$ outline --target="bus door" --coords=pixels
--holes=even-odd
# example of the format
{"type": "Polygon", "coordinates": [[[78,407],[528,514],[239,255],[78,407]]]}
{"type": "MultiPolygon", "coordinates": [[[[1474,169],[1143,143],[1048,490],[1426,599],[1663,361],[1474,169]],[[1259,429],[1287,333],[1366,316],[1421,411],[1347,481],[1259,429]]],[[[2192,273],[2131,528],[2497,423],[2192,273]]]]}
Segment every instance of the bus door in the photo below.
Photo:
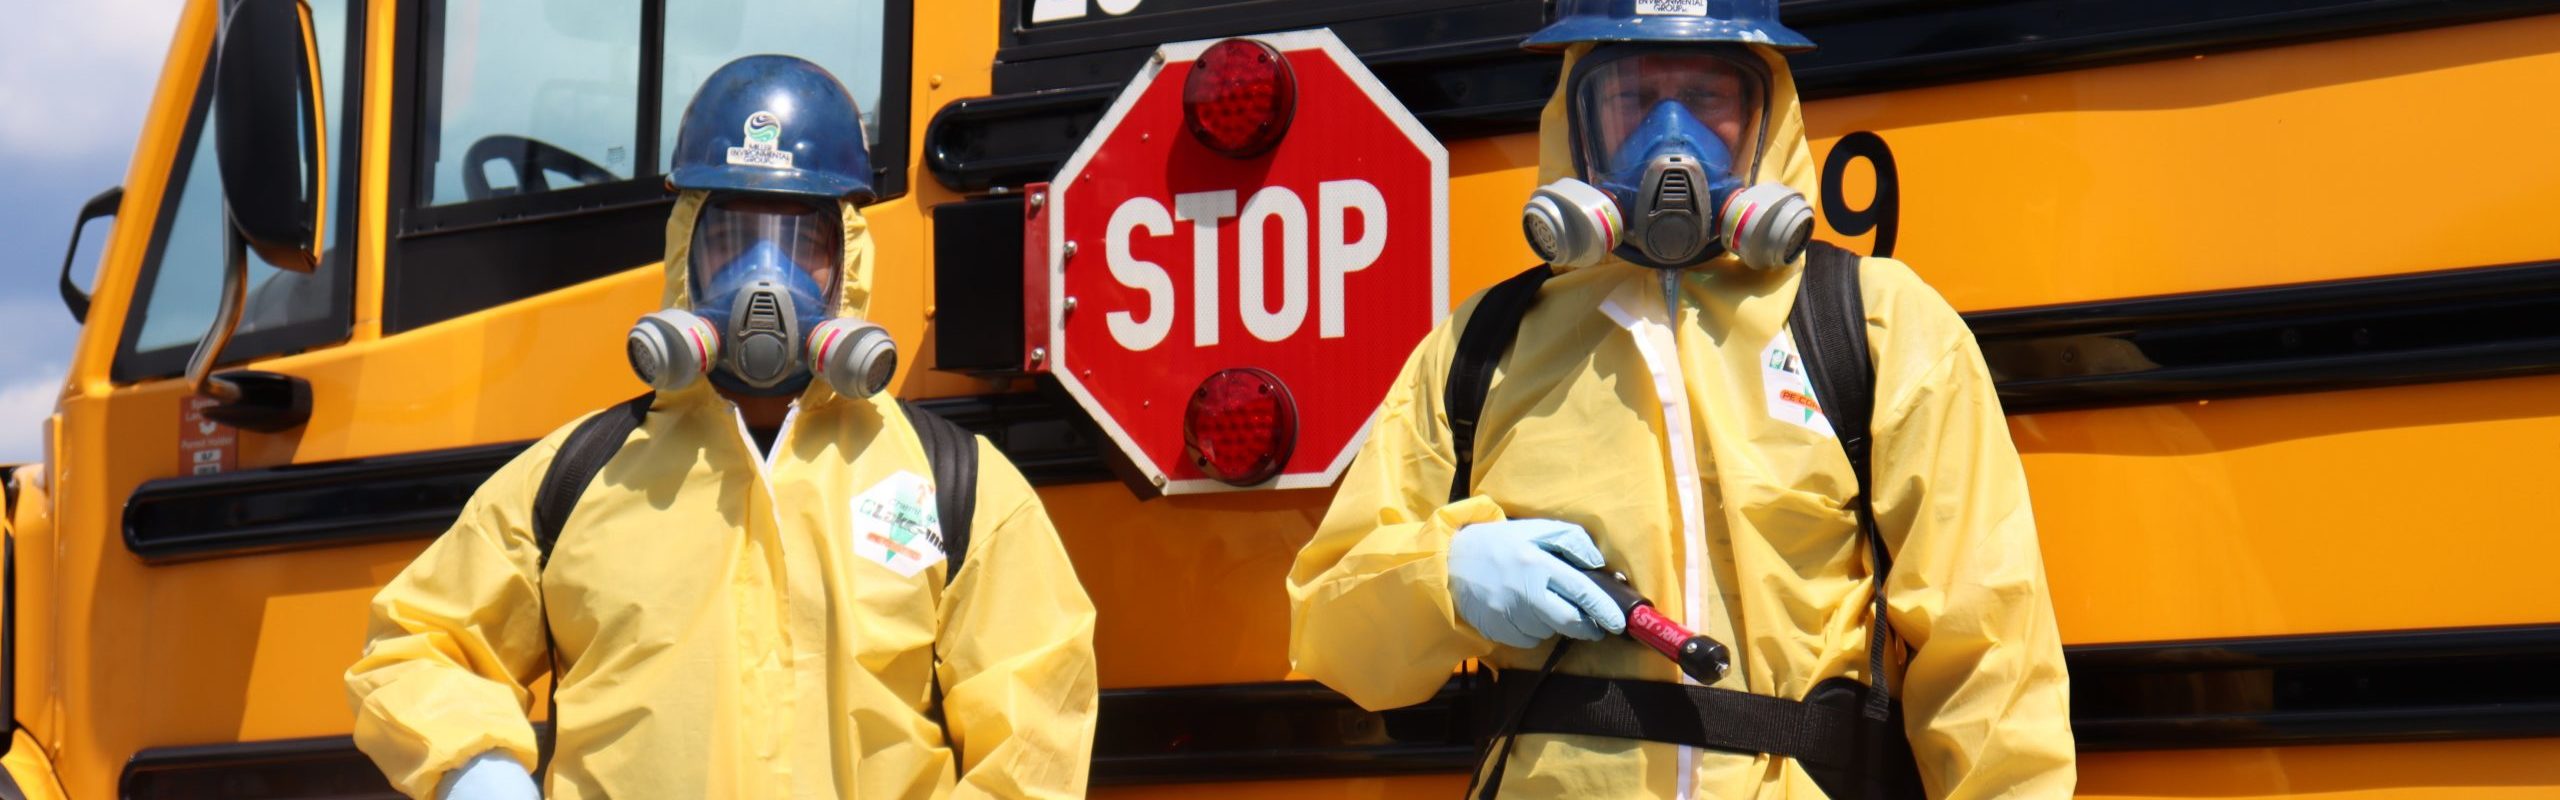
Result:
{"type": "MultiPolygon", "coordinates": [[[[243,505],[226,514],[203,501],[232,492],[233,477],[335,449],[336,426],[310,418],[313,371],[348,358],[359,335],[358,286],[364,262],[357,232],[364,92],[365,4],[351,0],[311,0],[306,6],[321,118],[297,165],[292,82],[280,82],[285,118],[231,120],[266,144],[288,147],[274,174],[256,175],[272,191],[318,193],[317,260],[308,271],[280,269],[258,253],[249,254],[237,297],[237,321],[215,368],[238,376],[245,402],[227,403],[191,391],[189,360],[223,320],[228,227],[223,164],[216,154],[215,43],[229,3],[193,2],[184,9],[132,167],[60,409],[50,467],[60,544],[51,565],[61,585],[44,607],[19,610],[53,615],[58,636],[30,650],[49,660],[59,696],[25,701],[59,704],[51,729],[33,732],[61,752],[65,788],[90,797],[113,793],[120,761],[149,745],[302,735],[343,727],[342,714],[308,654],[328,644],[305,635],[312,603],[359,595],[370,576],[341,562],[266,558],[193,561],[231,547],[230,534],[244,528],[292,529],[297,521],[283,509],[243,505]]],[[[275,45],[274,30],[242,25],[239,40],[275,45]]]]}
{"type": "Polygon", "coordinates": [[[126,193],[61,417],[54,496],[61,509],[61,729],[65,785],[77,796],[207,797],[260,785],[260,796],[365,796],[385,790],[380,773],[352,746],[342,674],[362,648],[370,597],[446,527],[479,483],[531,441],[584,413],[641,393],[621,354],[626,326],[659,303],[663,231],[672,199],[662,176],[684,103],[711,70],[741,55],[783,51],[815,60],[843,78],[864,107],[885,206],[905,193],[911,2],[760,2],[754,16],[712,0],[511,2],[308,0],[325,111],[326,249],[310,274],[279,271],[251,259],[238,330],[224,349],[220,370],[266,373],[302,413],[229,425],[183,378],[189,354],[218,317],[224,215],[212,63],[221,18],[248,3],[198,0],[186,8],[126,193]]]}

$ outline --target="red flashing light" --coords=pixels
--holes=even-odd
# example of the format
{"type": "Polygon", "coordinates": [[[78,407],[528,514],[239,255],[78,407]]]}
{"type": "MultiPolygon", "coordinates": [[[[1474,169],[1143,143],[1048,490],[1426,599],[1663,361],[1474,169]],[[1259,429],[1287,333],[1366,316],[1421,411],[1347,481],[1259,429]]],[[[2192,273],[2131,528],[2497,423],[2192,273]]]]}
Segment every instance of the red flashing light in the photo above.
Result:
{"type": "Polygon", "coordinates": [[[1202,382],[1192,397],[1184,416],[1185,453],[1208,476],[1234,486],[1252,486],[1268,482],[1282,471],[1293,450],[1297,433],[1297,411],[1287,387],[1274,374],[1260,369],[1242,368],[1219,371],[1202,382]]]}
{"type": "Polygon", "coordinates": [[[1284,136],[1293,119],[1296,99],[1294,76],[1284,55],[1266,43],[1235,37],[1213,44],[1195,61],[1184,84],[1183,104],[1186,126],[1196,140],[1213,151],[1232,158],[1253,158],[1270,150],[1284,136]]]}

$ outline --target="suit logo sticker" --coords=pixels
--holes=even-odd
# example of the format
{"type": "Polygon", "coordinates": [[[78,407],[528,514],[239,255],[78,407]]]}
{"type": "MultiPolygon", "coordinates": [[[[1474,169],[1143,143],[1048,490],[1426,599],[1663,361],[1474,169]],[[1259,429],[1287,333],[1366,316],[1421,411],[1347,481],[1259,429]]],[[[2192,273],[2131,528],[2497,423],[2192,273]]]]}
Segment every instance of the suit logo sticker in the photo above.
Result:
{"type": "Polygon", "coordinates": [[[1761,355],[1763,388],[1768,412],[1775,419],[1808,429],[1827,437],[1836,437],[1836,433],[1824,415],[1790,331],[1783,329],[1761,355]]]}
{"type": "Polygon", "coordinates": [[[945,559],[933,485],[924,477],[901,470],[859,494],[852,502],[852,548],[857,555],[882,565],[904,577],[912,577],[926,568],[945,559]]]}

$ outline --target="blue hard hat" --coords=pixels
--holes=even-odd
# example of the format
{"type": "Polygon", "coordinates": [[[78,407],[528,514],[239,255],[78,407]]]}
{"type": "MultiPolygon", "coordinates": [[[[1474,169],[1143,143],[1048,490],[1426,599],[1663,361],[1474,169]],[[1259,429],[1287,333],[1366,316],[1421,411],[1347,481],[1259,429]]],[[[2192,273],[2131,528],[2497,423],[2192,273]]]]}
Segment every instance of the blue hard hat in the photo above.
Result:
{"type": "Polygon", "coordinates": [[[848,90],[824,68],[800,58],[778,55],[752,55],[732,61],[710,74],[686,108],[676,140],[669,183],[677,189],[777,193],[868,201],[873,198],[872,171],[858,105],[848,90]]]}
{"type": "Polygon", "coordinates": [[[1725,43],[1764,44],[1784,52],[1814,49],[1813,41],[1779,23],[1778,0],[1556,0],[1554,21],[1525,40],[1522,47],[1535,51],[1553,51],[1578,42],[1691,43],[1725,43]]]}

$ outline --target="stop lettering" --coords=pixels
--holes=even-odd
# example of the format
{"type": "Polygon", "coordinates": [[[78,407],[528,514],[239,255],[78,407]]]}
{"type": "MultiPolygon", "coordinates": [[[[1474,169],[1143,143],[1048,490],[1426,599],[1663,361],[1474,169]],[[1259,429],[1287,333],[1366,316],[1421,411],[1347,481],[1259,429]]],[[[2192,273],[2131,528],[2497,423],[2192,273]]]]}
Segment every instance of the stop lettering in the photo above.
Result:
{"type": "MultiPolygon", "coordinates": [[[[1116,342],[1128,351],[1143,352],[1158,346],[1173,328],[1177,300],[1174,280],[1162,265],[1136,257],[1132,238],[1172,236],[1175,221],[1185,222],[1190,244],[1191,345],[1205,348],[1219,344],[1223,276],[1231,272],[1237,288],[1234,312],[1250,334],[1265,342],[1286,342],[1300,331],[1308,315],[1310,272],[1309,210],[1298,194],[1283,185],[1257,189],[1238,213],[1236,189],[1175,195],[1171,205],[1150,197],[1129,198],[1112,214],[1106,230],[1107,264],[1115,281],[1146,293],[1144,311],[1109,311],[1107,327],[1116,342]],[[1228,227],[1235,229],[1237,259],[1232,272],[1222,263],[1221,241],[1228,227]],[[1279,287],[1276,301],[1265,292],[1275,282],[1279,287]]],[[[1365,180],[1349,179],[1319,183],[1320,211],[1312,238],[1320,339],[1344,336],[1344,277],[1373,265],[1386,248],[1386,203],[1377,188],[1365,180]]]]}
{"type": "Polygon", "coordinates": [[[1222,371],[1250,368],[1271,376],[1296,412],[1283,464],[1265,487],[1329,486],[1356,450],[1377,405],[1412,346],[1446,313],[1446,152],[1327,30],[1255,37],[1280,52],[1294,86],[1295,113],[1270,151],[1241,159],[1212,150],[1184,126],[1183,85],[1210,42],[1169,45],[1132,82],[1050,185],[1049,369],[1143,471],[1169,494],[1234,488],[1205,472],[1198,451],[1186,451],[1185,411],[1206,380],[1222,371]]]}

